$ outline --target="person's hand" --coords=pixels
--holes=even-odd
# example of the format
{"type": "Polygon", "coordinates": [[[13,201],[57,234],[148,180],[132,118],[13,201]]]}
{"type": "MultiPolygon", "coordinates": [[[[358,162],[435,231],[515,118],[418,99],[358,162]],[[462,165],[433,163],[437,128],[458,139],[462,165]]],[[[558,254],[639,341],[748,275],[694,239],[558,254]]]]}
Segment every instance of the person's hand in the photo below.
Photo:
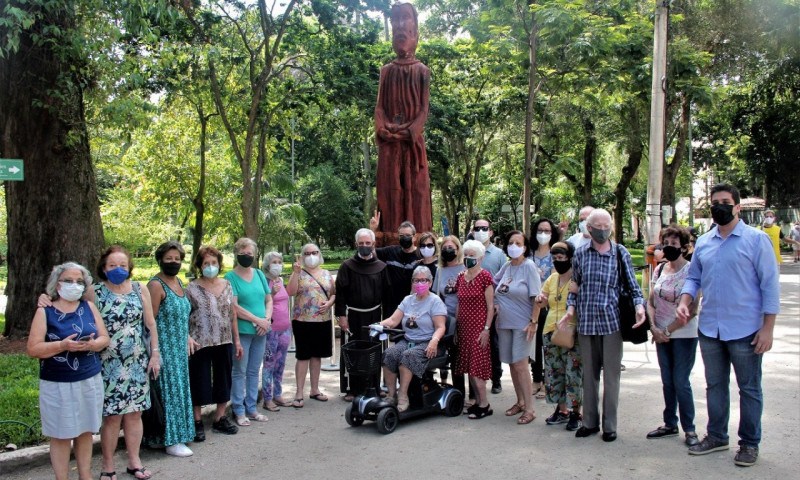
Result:
{"type": "Polygon", "coordinates": [[[538,306],[542,307],[546,306],[548,300],[548,296],[543,294],[540,294],[535,297],[535,302],[538,306]]]}
{"type": "Polygon", "coordinates": [[[539,324],[535,322],[531,322],[525,327],[526,337],[526,341],[529,342],[532,340],[536,333],[538,325],[539,324]]]}
{"type": "Polygon", "coordinates": [[[334,304],[335,300],[328,300],[321,305],[319,309],[319,313],[321,314],[325,314],[329,312],[330,307],[334,304]]]}
{"type": "Polygon", "coordinates": [[[86,351],[90,349],[89,341],[80,341],[75,339],[79,334],[75,333],[61,340],[61,346],[63,350],[71,352],[77,352],[86,351]]]}
{"type": "Polygon", "coordinates": [[[565,220],[563,220],[557,225],[558,229],[561,234],[562,238],[565,233],[566,233],[569,226],[569,222],[565,220]]]}
{"type": "Polygon", "coordinates": [[[150,357],[147,368],[147,373],[157,380],[161,367],[161,362],[160,355],[158,351],[153,351],[150,357]]]}
{"type": "Polygon", "coordinates": [[[653,324],[650,329],[652,336],[652,343],[656,344],[663,343],[668,343],[670,339],[663,332],[663,330],[659,329],[653,324]]]}
{"type": "Polygon", "coordinates": [[[426,349],[426,357],[430,359],[435,357],[437,355],[438,351],[438,340],[434,338],[432,338],[428,345],[426,349]]]}
{"type": "Polygon", "coordinates": [[[338,323],[340,327],[341,330],[350,333],[348,320],[346,316],[342,316],[338,317],[338,323]]]}
{"type": "Polygon", "coordinates": [[[374,215],[370,218],[369,225],[370,230],[375,231],[377,231],[378,227],[379,227],[381,215],[380,211],[376,210],[375,209],[374,215]]]}
{"type": "Polygon", "coordinates": [[[754,351],[755,354],[761,354],[771,350],[773,342],[773,333],[772,329],[762,327],[756,334],[751,344],[755,346],[754,351]]]}
{"type": "Polygon", "coordinates": [[[566,329],[569,323],[572,319],[573,318],[573,314],[568,310],[567,311],[558,322],[557,324],[557,328],[564,330],[566,329]]]}
{"type": "Polygon", "coordinates": [[[644,307],[643,305],[636,305],[635,309],[636,311],[636,322],[633,326],[633,328],[637,328],[643,324],[647,320],[644,307]]]}
{"type": "Polygon", "coordinates": [[[676,310],[676,314],[679,319],[684,323],[688,323],[691,317],[691,313],[688,305],[681,303],[676,310]]]}
{"type": "Polygon", "coordinates": [[[301,267],[302,268],[300,264],[299,257],[292,265],[292,269],[294,273],[299,275],[301,271],[301,267]]]}
{"type": "Polygon", "coordinates": [[[482,330],[478,337],[478,343],[480,347],[484,349],[488,348],[490,336],[489,331],[484,329],[485,330],[482,330]]]}
{"type": "Polygon", "coordinates": [[[52,305],[52,300],[48,295],[43,293],[38,298],[37,303],[37,307],[41,308],[45,308],[53,306],[52,305]]]}
{"type": "Polygon", "coordinates": [[[237,340],[235,343],[235,358],[240,361],[243,357],[243,348],[240,342],[237,340]]]}
{"type": "Polygon", "coordinates": [[[200,344],[193,339],[193,338],[189,337],[188,340],[188,353],[191,357],[196,351],[200,349],[200,344]]]}

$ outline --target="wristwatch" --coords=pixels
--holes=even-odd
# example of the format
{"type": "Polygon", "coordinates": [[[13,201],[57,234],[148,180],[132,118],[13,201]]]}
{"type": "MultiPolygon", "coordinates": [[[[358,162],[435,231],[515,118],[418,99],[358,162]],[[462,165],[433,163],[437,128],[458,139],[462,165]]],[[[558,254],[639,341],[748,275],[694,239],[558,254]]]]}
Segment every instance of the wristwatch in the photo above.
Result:
{"type": "Polygon", "coordinates": [[[490,327],[485,325],[484,328],[485,332],[486,331],[490,330],[490,327]]]}
{"type": "Polygon", "coordinates": [[[669,331],[668,327],[665,327],[663,331],[666,337],[670,337],[671,335],[670,331],[669,331]]]}

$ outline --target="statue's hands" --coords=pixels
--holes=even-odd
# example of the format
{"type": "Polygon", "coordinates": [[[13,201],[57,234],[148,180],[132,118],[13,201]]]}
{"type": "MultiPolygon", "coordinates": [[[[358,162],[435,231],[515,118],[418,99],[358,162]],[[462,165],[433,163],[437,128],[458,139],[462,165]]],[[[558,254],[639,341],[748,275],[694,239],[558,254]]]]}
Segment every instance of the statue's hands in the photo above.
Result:
{"type": "Polygon", "coordinates": [[[382,140],[391,140],[393,136],[393,135],[388,129],[384,128],[380,128],[378,131],[378,134],[382,140]]]}

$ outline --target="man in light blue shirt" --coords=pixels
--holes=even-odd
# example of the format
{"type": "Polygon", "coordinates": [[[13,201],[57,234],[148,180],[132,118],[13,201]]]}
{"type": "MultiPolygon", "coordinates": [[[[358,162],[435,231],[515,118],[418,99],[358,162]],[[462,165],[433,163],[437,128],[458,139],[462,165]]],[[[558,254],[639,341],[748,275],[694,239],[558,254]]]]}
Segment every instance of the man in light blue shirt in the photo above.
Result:
{"type": "Polygon", "coordinates": [[[761,417],[763,409],[762,384],[762,356],[772,348],[774,325],[780,302],[779,274],[770,239],[765,233],[747,225],[739,218],[740,198],[738,190],[729,184],[718,184],[711,189],[711,211],[716,227],[698,239],[677,312],[678,316],[685,320],[690,318],[689,305],[702,289],[703,295],[699,319],[699,337],[707,384],[707,406],[709,418],[706,437],[697,445],[690,447],[689,455],[702,455],[729,448],[727,429],[730,409],[729,381],[731,365],[733,365],[740,394],[739,448],[734,461],[738,466],[751,466],[757,462],[761,437],[761,417]]]}

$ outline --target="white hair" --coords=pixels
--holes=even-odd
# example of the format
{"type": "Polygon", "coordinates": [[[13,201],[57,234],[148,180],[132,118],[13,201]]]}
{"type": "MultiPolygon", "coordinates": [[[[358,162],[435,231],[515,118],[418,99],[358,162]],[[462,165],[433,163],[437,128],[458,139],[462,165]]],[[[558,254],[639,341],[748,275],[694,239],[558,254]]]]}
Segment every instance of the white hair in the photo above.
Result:
{"type": "Polygon", "coordinates": [[[600,208],[592,210],[592,211],[587,218],[587,225],[593,225],[596,220],[607,220],[611,223],[611,215],[607,210],[600,208]]]}
{"type": "Polygon", "coordinates": [[[81,265],[75,262],[68,262],[55,266],[51,272],[45,290],[48,296],[53,300],[55,300],[59,298],[57,287],[60,276],[67,270],[75,269],[80,271],[83,278],[85,289],[91,288],[93,278],[87,269],[81,265]]]}
{"type": "Polygon", "coordinates": [[[374,243],[376,239],[375,237],[375,233],[371,230],[367,228],[361,228],[356,232],[355,237],[356,245],[358,242],[360,237],[364,235],[369,235],[370,239],[374,243]]]}
{"type": "Polygon", "coordinates": [[[579,218],[581,214],[587,214],[587,219],[588,217],[588,216],[594,209],[594,207],[590,206],[583,206],[579,211],[579,218]]]}
{"type": "Polygon", "coordinates": [[[475,240],[467,240],[463,245],[462,249],[466,257],[467,251],[473,251],[477,258],[483,258],[485,254],[486,249],[482,243],[475,240]]]}

